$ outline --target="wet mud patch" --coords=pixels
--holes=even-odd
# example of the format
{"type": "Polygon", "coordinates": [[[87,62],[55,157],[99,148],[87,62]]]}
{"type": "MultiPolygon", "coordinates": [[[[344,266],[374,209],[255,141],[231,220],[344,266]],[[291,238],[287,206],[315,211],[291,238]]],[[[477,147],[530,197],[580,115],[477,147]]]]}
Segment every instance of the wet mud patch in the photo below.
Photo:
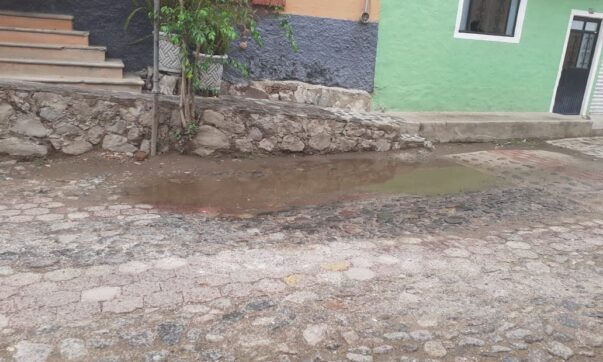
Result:
{"type": "Polygon", "coordinates": [[[335,202],[375,198],[394,195],[431,196],[460,194],[491,189],[501,185],[497,178],[469,167],[442,160],[432,160],[428,162],[411,164],[392,158],[347,157],[343,158],[313,158],[284,163],[266,163],[253,168],[242,166],[206,174],[155,177],[136,185],[131,185],[124,189],[124,196],[132,202],[150,204],[163,209],[222,215],[252,215],[289,210],[301,207],[323,205],[335,202]]]}

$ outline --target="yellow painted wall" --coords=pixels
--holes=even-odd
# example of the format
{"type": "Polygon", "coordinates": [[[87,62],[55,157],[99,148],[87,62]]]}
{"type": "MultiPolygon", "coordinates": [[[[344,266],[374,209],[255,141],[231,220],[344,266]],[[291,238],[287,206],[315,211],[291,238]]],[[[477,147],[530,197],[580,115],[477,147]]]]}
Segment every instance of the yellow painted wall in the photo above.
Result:
{"type": "MultiPolygon", "coordinates": [[[[284,12],[289,14],[309,16],[358,21],[364,11],[365,0],[287,0],[284,12]]],[[[370,0],[370,21],[375,22],[379,20],[380,10],[380,4],[381,0],[370,0]]]]}

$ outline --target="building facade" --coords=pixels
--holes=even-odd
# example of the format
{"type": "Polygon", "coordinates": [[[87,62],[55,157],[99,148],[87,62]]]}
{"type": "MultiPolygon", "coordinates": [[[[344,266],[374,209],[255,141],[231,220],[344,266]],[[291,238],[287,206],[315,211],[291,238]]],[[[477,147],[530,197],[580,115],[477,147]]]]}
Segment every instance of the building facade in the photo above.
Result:
{"type": "MultiPolygon", "coordinates": [[[[281,19],[268,15],[260,17],[259,25],[266,46],[260,49],[252,43],[244,49],[234,43],[229,55],[250,69],[250,80],[293,81],[372,92],[374,109],[390,111],[501,112],[552,112],[566,114],[603,114],[603,70],[601,65],[603,0],[285,0],[284,12],[293,28],[300,51],[294,52],[280,30],[281,19]]],[[[122,58],[128,72],[135,72],[150,66],[152,57],[151,24],[143,14],[134,18],[128,31],[124,31],[124,24],[133,7],[131,0],[0,0],[0,9],[9,10],[74,15],[74,29],[89,31],[90,44],[106,46],[108,58],[122,58]]],[[[249,80],[236,71],[227,69],[224,78],[230,84],[244,83],[249,80]]],[[[267,0],[249,0],[264,4],[267,0]]]]}
{"type": "Polygon", "coordinates": [[[571,114],[603,113],[603,88],[597,80],[603,42],[600,29],[603,16],[603,0],[383,0],[382,4],[373,106],[378,109],[406,111],[537,112],[553,112],[571,114]]]}
{"type": "MultiPolygon", "coordinates": [[[[259,28],[263,35],[265,47],[260,49],[251,44],[245,51],[234,45],[230,55],[248,67],[251,79],[292,80],[328,86],[358,89],[372,92],[373,86],[378,30],[380,0],[287,0],[283,11],[292,25],[300,52],[294,53],[280,30],[280,20],[271,16],[262,17],[259,22],[259,28]],[[368,23],[361,23],[360,19],[365,10],[369,15],[368,23]]],[[[133,19],[128,31],[123,30],[126,19],[134,7],[131,0],[0,0],[0,10],[74,15],[74,29],[90,32],[90,45],[107,46],[107,57],[123,59],[127,71],[134,72],[145,68],[152,63],[152,42],[148,36],[152,30],[149,19],[141,13],[133,19]]],[[[232,83],[246,81],[238,72],[231,70],[226,72],[225,79],[232,83]]]]}

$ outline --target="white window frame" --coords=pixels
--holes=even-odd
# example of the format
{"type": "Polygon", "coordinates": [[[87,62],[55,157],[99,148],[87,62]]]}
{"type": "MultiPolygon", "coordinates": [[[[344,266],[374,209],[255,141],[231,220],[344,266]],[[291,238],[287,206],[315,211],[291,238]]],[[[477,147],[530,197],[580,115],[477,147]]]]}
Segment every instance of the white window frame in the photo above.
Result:
{"type": "MultiPolygon", "coordinates": [[[[588,117],[591,99],[600,65],[600,61],[603,50],[603,31],[599,30],[599,35],[591,68],[580,113],[581,117],[588,117]]],[[[574,9],[571,12],[562,53],[561,58],[550,107],[550,112],[553,113],[558,89],[562,73],[568,45],[569,39],[571,32],[572,23],[575,17],[584,17],[598,19],[602,19],[602,30],[603,28],[603,13],[599,13],[574,9]]]]}
{"type": "Polygon", "coordinates": [[[527,8],[528,0],[521,0],[519,6],[516,22],[515,32],[513,37],[507,36],[491,35],[463,32],[461,31],[462,21],[464,14],[465,5],[469,0],[459,0],[459,4],[456,23],[454,33],[454,37],[460,39],[476,40],[518,44],[521,39],[526,12],[527,8]]]}

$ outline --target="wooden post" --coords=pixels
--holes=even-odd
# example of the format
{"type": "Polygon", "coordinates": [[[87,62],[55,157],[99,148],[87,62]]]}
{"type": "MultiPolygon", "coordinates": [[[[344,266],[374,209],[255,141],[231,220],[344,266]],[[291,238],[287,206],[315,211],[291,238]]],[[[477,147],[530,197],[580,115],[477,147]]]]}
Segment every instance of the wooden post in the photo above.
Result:
{"type": "Polygon", "coordinates": [[[160,6],[160,0],[154,0],[154,13],[153,22],[154,26],[153,47],[153,87],[152,91],[153,95],[153,121],[151,133],[151,152],[150,156],[156,156],[157,150],[157,142],[160,110],[159,112],[159,97],[160,93],[159,86],[159,34],[160,28],[159,24],[160,6]]]}

